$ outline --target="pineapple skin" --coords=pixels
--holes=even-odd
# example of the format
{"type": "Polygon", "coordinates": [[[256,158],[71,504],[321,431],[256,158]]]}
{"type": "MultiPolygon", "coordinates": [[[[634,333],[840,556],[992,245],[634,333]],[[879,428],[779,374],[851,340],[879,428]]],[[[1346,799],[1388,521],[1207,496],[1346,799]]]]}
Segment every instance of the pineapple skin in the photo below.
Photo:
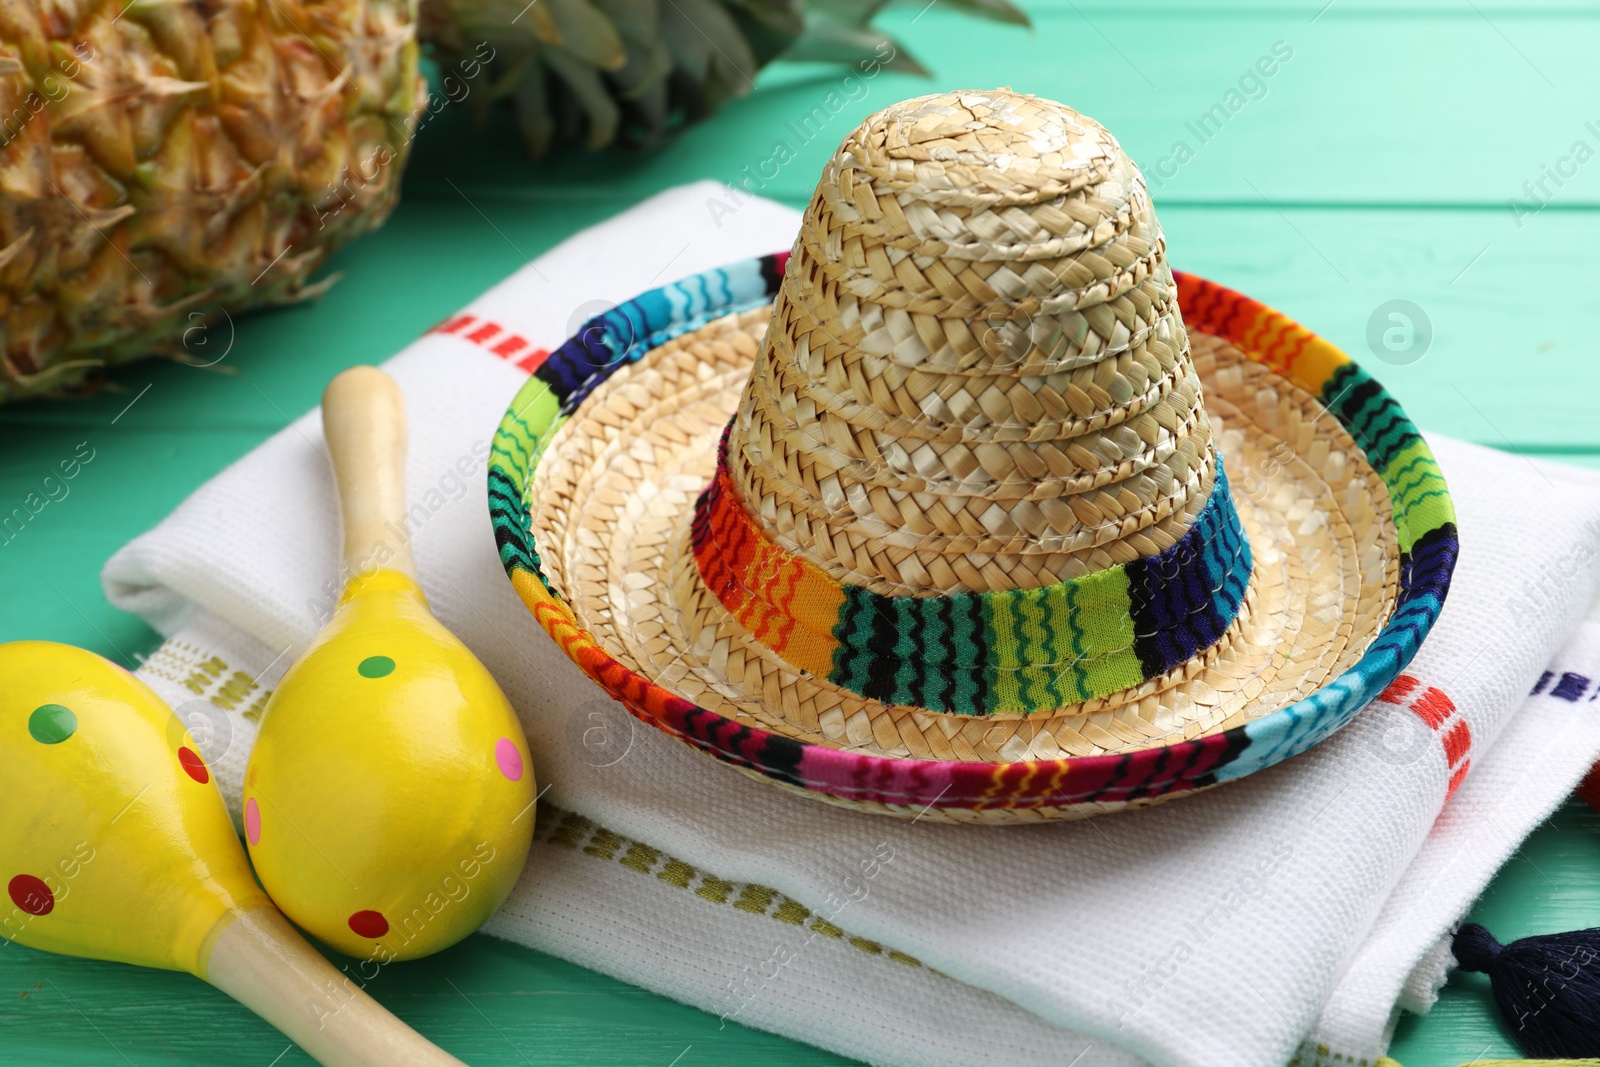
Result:
{"type": "Polygon", "coordinates": [[[320,293],[327,283],[308,280],[335,248],[380,224],[392,209],[426,87],[419,70],[415,0],[0,0],[0,402],[85,391],[106,367],[160,353],[185,360],[184,339],[213,318],[254,307],[295,302],[320,293]]]}

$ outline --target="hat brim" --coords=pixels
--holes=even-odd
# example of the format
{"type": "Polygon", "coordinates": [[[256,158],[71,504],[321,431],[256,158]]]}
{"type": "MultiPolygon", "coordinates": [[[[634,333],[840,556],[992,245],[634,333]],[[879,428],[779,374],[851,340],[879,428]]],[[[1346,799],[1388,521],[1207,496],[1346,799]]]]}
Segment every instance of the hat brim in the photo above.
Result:
{"type": "Polygon", "coordinates": [[[794,668],[753,640],[704,587],[685,545],[693,502],[712,472],[716,439],[738,400],[786,257],[743,262],[650,292],[597,318],[541,365],[510,407],[496,437],[490,468],[490,503],[503,562],[520,596],[569,656],[638,717],[753,775],[845,806],[946,821],[1019,821],[1080,816],[1149,803],[1246,774],[1303,751],[1344,725],[1408,663],[1440,610],[1457,553],[1453,509],[1430,451],[1394,401],[1343,353],[1273,310],[1201,279],[1177,274],[1180,305],[1257,562],[1249,604],[1232,637],[1209,656],[1119,699],[1012,719],[948,715],[869,702],[794,668]]]}

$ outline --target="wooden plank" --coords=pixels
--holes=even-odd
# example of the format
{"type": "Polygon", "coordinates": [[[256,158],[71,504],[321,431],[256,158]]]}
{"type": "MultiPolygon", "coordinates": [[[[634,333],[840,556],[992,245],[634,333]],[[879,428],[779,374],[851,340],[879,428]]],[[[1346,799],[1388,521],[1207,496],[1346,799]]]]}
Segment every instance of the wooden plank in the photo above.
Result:
{"type": "MultiPolygon", "coordinates": [[[[1213,278],[1285,311],[1348,350],[1391,387],[1422,428],[1499,446],[1553,446],[1600,450],[1600,425],[1592,418],[1593,338],[1600,335],[1600,302],[1584,296],[1600,285],[1600,213],[1544,213],[1517,228],[1508,217],[1492,212],[1329,209],[1213,209],[1180,204],[1159,208],[1174,265],[1213,278]],[[1368,347],[1368,324],[1381,305],[1396,298],[1416,303],[1431,321],[1432,343],[1419,361],[1368,347]]],[[[143,363],[115,374],[123,391],[72,404],[36,404],[10,409],[0,432],[0,504],[20,495],[36,473],[22,425],[92,426],[96,440],[125,441],[146,431],[228,429],[262,439],[314,404],[326,379],[347,365],[383,360],[544,248],[622,205],[421,200],[405,203],[387,228],[341,255],[334,265],[347,276],[316,304],[238,319],[229,356],[214,369],[143,363]],[[422,266],[410,250],[428,249],[422,266]]],[[[200,449],[216,470],[237,451],[200,449]]],[[[601,287],[589,299],[621,300],[634,295],[601,287]]],[[[214,345],[225,345],[230,335],[225,322],[214,329],[214,345]]]]}
{"type": "MultiPolygon", "coordinates": [[[[1592,414],[1600,231],[1600,163],[1589,162],[1519,226],[1505,203],[1581,138],[1600,148],[1585,123],[1600,125],[1600,27],[1593,4],[1547,1],[1532,9],[1430,0],[1392,9],[1380,0],[1238,0],[1209,12],[1151,0],[1036,0],[1034,32],[982,24],[915,0],[884,19],[936,73],[931,80],[886,74],[850,85],[833,69],[791,66],[763,74],[760,91],[651,157],[613,153],[532,167],[504,118],[472,131],[469,102],[451,104],[421,132],[403,204],[389,226],[336,258],[348,277],[320,304],[240,318],[227,356],[212,370],[148,363],[116,374],[121,389],[79,403],[17,406],[0,413],[0,514],[43,488],[43,476],[87,441],[96,456],[0,550],[0,637],[69,640],[130,662],[156,642],[150,629],[104,604],[96,572],[109,553],[171,510],[192,489],[311,405],[335,370],[380,360],[555,241],[673,183],[707,177],[736,182],[785,139],[792,151],[760,191],[803,204],[830,149],[858,119],[893,100],[956,85],[1004,85],[1065,99],[1110,125],[1134,157],[1153,169],[1276,39],[1296,53],[1155,188],[1174,262],[1281,307],[1371,365],[1424,427],[1600,468],[1600,430],[1592,414]],[[1367,349],[1367,320],[1389,299],[1410,299],[1429,315],[1435,338],[1422,360],[1389,364],[1367,349]]],[[[526,950],[477,937],[436,960],[387,970],[374,994],[414,1025],[478,1067],[505,1064],[844,1063],[825,1053],[756,1033],[526,950]]],[[[0,944],[0,1044],[15,1063],[86,1064],[308,1063],[261,1023],[188,977],[45,956],[0,944]]],[[[1573,809],[1533,837],[1474,913],[1504,937],[1591,925],[1600,899],[1600,819],[1573,809]]],[[[1512,1052],[1476,978],[1456,978],[1432,1018],[1403,1024],[1394,1053],[1408,1067],[1439,1067],[1512,1052]]]]}
{"type": "MultiPolygon", "coordinates": [[[[829,1067],[850,1061],[733,1024],[721,1030],[717,1018],[536,952],[478,935],[426,963],[390,966],[371,983],[369,991],[410,1024],[477,1067],[584,1063],[604,1067],[670,1063],[681,1054],[680,1065],[753,1063],[829,1067]]],[[[230,1063],[301,1067],[312,1062],[245,1010],[186,975],[54,957],[13,945],[0,948],[0,1041],[12,1062],[49,1067],[138,1067],[230,1063]]],[[[1588,926],[1600,905],[1600,816],[1574,801],[1527,841],[1470,915],[1504,939],[1588,926]]],[[[1483,976],[1455,975],[1431,1015],[1403,1017],[1391,1055],[1406,1067],[1453,1067],[1477,1058],[1512,1057],[1516,1051],[1497,1022],[1483,976]]]]}
{"type": "Polygon", "coordinates": [[[1600,425],[1593,419],[1594,339],[1600,329],[1600,302],[1578,295],[1600,283],[1600,264],[1588,250],[1600,236],[1600,214],[1542,215],[1519,231],[1500,215],[1468,212],[1408,212],[1287,209],[1281,212],[1178,208],[1161,212],[1173,264],[1216,279],[1281,310],[1342,346],[1390,388],[1421,428],[1500,447],[1541,445],[1600,451],[1600,425]],[[1390,321],[1381,309],[1394,299],[1415,303],[1431,324],[1432,340],[1424,352],[1390,352],[1381,342],[1390,321]],[[1548,278],[1578,278],[1565,300],[1552,300],[1548,278]],[[1369,329],[1380,344],[1369,345],[1369,329]]]}
{"type": "MultiPolygon", "coordinates": [[[[1503,942],[1527,936],[1593,927],[1600,903],[1600,814],[1574,799],[1531,836],[1501,871],[1467,918],[1484,925],[1503,942]]],[[[1481,1059],[1516,1058],[1520,1055],[1497,1016],[1486,976],[1454,973],[1432,1012],[1423,1017],[1403,1014],[1389,1055],[1405,1067],[1455,1067],[1481,1059]]]]}
{"type": "MultiPolygon", "coordinates": [[[[390,965],[368,984],[368,993],[443,1048],[476,1067],[580,1064],[608,1067],[751,1063],[829,1067],[850,1061],[683,1006],[574,965],[479,934],[424,963],[390,965]]],[[[274,1030],[228,998],[186,974],[137,970],[123,965],[55,957],[13,945],[0,950],[0,1041],[6,1063],[43,1067],[206,1067],[220,1063],[280,1067],[312,1067],[313,1061],[274,1030]]]]}
{"type": "MultiPolygon", "coordinates": [[[[135,656],[155,648],[158,636],[140,620],[111,608],[104,598],[97,575],[105,560],[120,546],[170,513],[195,487],[262,440],[263,432],[222,430],[124,433],[109,424],[109,415],[93,424],[0,423],[0,604],[0,641],[31,639],[54,640],[90,648],[131,668],[135,656]]],[[[172,408],[166,415],[181,424],[181,412],[172,408]]]]}

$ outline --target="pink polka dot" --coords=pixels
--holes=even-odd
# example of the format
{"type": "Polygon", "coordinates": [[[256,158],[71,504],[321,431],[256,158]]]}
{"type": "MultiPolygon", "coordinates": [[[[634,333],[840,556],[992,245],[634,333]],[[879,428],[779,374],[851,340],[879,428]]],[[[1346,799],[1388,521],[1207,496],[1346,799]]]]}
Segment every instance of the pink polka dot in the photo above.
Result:
{"type": "Polygon", "coordinates": [[[501,773],[509,780],[515,782],[522,778],[524,771],[523,759],[515,743],[508,738],[500,738],[495,747],[495,757],[501,773]]]}
{"type": "Polygon", "coordinates": [[[244,818],[247,842],[252,846],[259,845],[261,833],[261,819],[258,805],[255,798],[249,798],[245,803],[244,818]]]}

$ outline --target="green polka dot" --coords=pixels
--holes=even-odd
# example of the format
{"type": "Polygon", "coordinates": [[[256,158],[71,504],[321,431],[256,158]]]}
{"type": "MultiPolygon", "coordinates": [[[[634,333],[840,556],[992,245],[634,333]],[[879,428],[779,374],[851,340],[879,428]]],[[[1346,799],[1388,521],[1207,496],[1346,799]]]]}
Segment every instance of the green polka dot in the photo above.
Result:
{"type": "Polygon", "coordinates": [[[28,726],[31,736],[40,743],[52,745],[67,740],[75,733],[77,726],[77,717],[70,709],[58,704],[47,704],[39,707],[30,715],[28,726]]]}
{"type": "Polygon", "coordinates": [[[392,673],[395,667],[394,661],[390,657],[380,655],[366,658],[358,666],[358,673],[362,676],[368,678],[380,678],[392,673]]]}

